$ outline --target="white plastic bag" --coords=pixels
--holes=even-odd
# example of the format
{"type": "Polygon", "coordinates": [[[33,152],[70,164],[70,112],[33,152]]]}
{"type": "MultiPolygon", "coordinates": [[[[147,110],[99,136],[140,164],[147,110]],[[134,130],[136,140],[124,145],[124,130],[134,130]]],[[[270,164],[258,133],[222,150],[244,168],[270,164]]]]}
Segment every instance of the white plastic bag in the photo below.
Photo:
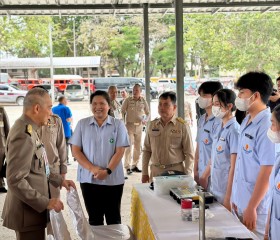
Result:
{"type": "Polygon", "coordinates": [[[93,231],[90,226],[84,215],[80,202],[79,198],[78,193],[75,189],[71,187],[69,192],[67,192],[67,203],[70,209],[71,214],[73,218],[73,224],[77,234],[82,240],[93,240],[95,239],[93,231]]]}
{"type": "Polygon", "coordinates": [[[59,240],[71,240],[70,234],[67,228],[67,226],[62,214],[62,212],[60,212],[58,213],[53,210],[51,210],[50,213],[50,220],[52,228],[53,233],[53,237],[52,235],[48,235],[48,239],[59,240]]]}

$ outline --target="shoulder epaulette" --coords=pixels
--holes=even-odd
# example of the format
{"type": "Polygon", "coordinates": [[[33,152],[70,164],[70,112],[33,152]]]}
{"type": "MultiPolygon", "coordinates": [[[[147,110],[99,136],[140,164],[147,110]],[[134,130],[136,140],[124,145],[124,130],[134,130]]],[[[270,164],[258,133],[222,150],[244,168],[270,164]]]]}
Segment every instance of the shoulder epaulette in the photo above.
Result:
{"type": "Polygon", "coordinates": [[[25,132],[31,136],[32,132],[32,125],[28,124],[27,126],[26,124],[26,131],[25,132]]]}
{"type": "Polygon", "coordinates": [[[186,123],[186,121],[180,117],[177,117],[176,120],[181,123],[184,124],[186,123]]]}

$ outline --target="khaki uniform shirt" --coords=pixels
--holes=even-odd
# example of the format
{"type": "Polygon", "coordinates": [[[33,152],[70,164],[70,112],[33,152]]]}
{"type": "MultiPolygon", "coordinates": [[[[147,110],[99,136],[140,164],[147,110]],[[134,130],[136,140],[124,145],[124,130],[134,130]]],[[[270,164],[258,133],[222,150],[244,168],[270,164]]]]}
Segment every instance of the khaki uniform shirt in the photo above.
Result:
{"type": "MultiPolygon", "coordinates": [[[[7,138],[10,128],[8,117],[4,108],[2,107],[0,107],[0,171],[1,171],[4,164],[5,156],[5,150],[7,138]]],[[[2,187],[2,177],[0,181],[0,187],[2,187]]]]}
{"type": "Polygon", "coordinates": [[[152,121],[149,125],[145,139],[144,143],[143,152],[143,160],[142,175],[148,175],[148,168],[149,164],[158,164],[167,165],[179,163],[184,162],[185,174],[191,174],[193,170],[194,153],[192,140],[191,133],[189,126],[185,124],[184,120],[180,118],[173,117],[164,127],[160,119],[156,119],[152,121]]]}
{"type": "Polygon", "coordinates": [[[43,126],[37,130],[38,135],[39,137],[42,141],[46,150],[47,155],[50,167],[52,172],[58,174],[66,174],[67,172],[67,154],[65,136],[61,118],[57,115],[53,114],[55,115],[52,115],[49,122],[47,126],[43,126]]]}
{"type": "Polygon", "coordinates": [[[121,105],[118,101],[114,100],[110,102],[110,108],[109,115],[113,117],[118,119],[122,119],[121,109],[121,105]]]}
{"type": "MultiPolygon", "coordinates": [[[[141,124],[144,115],[149,116],[150,110],[149,112],[149,107],[146,100],[142,97],[141,96],[138,100],[133,98],[134,97],[128,97],[123,103],[122,107],[121,108],[122,113],[125,118],[124,118],[126,123],[137,123],[141,124]]],[[[147,119],[149,117],[146,117],[146,121],[147,119]]]]}
{"type": "Polygon", "coordinates": [[[57,187],[62,184],[62,176],[51,173],[47,179],[45,163],[43,155],[44,149],[42,144],[36,132],[39,128],[31,119],[24,115],[22,115],[14,124],[9,133],[6,148],[7,170],[7,181],[9,189],[7,193],[2,214],[3,222],[3,226],[20,232],[29,231],[35,231],[46,227],[48,213],[47,208],[49,201],[49,195],[48,180],[53,185],[57,187]]]}

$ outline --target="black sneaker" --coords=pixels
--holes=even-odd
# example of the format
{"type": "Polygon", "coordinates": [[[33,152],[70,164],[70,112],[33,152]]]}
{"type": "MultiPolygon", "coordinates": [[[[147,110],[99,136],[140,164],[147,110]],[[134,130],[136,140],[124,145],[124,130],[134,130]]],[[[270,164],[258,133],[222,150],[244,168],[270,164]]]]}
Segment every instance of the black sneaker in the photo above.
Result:
{"type": "Polygon", "coordinates": [[[136,165],[135,167],[131,168],[131,171],[134,172],[140,173],[143,172],[139,169],[138,168],[136,165]]]}
{"type": "Polygon", "coordinates": [[[7,193],[7,189],[5,187],[1,187],[0,189],[0,193],[7,193]]]}
{"type": "Polygon", "coordinates": [[[130,175],[132,173],[131,169],[127,169],[126,172],[127,170],[127,175],[130,175]]]}

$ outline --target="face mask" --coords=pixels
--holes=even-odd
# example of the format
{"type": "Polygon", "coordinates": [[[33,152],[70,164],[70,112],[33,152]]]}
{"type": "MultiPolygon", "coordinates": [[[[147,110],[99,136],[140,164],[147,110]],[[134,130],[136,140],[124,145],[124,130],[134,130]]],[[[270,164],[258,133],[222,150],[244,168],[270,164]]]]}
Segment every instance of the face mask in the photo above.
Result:
{"type": "Polygon", "coordinates": [[[200,96],[198,99],[198,104],[200,108],[204,109],[211,105],[212,99],[210,98],[204,98],[200,96]]]}
{"type": "Polygon", "coordinates": [[[272,128],[269,128],[267,132],[267,135],[271,142],[276,143],[280,143],[280,134],[279,132],[275,132],[270,129],[272,128]]]}
{"type": "Polygon", "coordinates": [[[224,117],[227,112],[226,110],[226,112],[222,112],[220,107],[216,106],[212,106],[212,114],[216,117],[221,119],[224,118],[224,117]]]}
{"type": "Polygon", "coordinates": [[[251,98],[254,94],[249,98],[243,99],[239,97],[236,98],[235,103],[237,109],[241,111],[248,111],[248,110],[253,103],[251,104],[250,105],[250,100],[251,98]]]}

